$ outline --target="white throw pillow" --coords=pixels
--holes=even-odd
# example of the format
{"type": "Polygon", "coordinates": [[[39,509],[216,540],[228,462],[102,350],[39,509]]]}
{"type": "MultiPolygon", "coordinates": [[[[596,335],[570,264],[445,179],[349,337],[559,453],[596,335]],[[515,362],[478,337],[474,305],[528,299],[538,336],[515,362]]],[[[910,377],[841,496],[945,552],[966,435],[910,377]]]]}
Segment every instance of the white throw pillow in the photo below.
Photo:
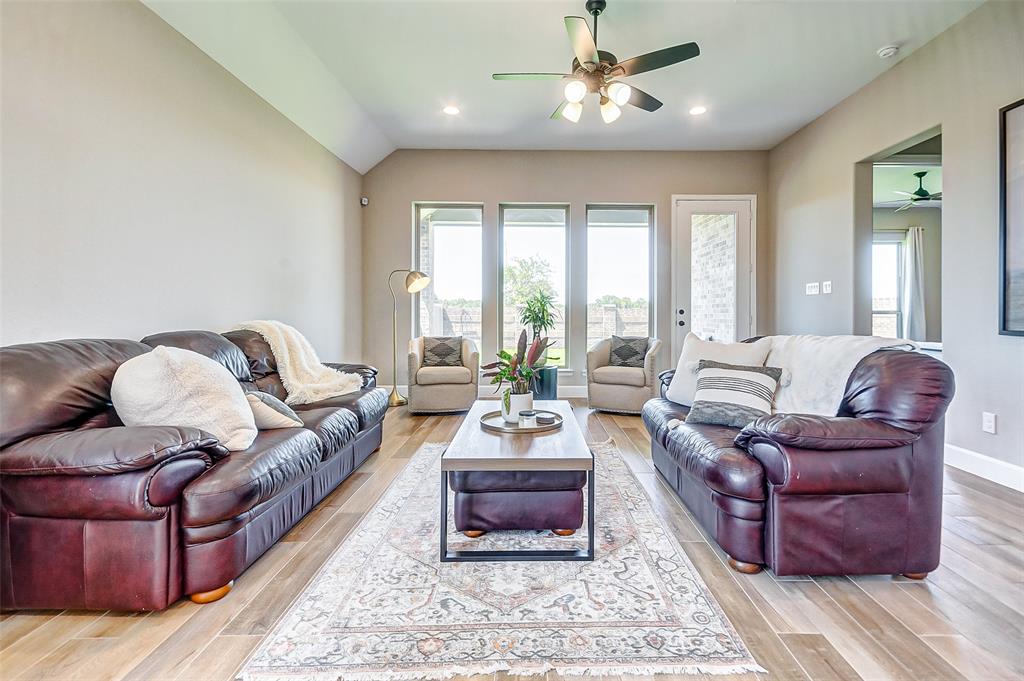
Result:
{"type": "Polygon", "coordinates": [[[704,341],[691,332],[685,338],[675,373],[666,392],[666,397],[671,401],[688,407],[692,405],[697,387],[697,369],[700,360],[710,360],[730,364],[748,366],[763,366],[771,346],[771,341],[766,337],[751,343],[722,343],[711,341],[704,341]]]}
{"type": "Polygon", "coordinates": [[[256,426],[260,430],[298,427],[302,427],[303,423],[294,410],[272,395],[259,391],[246,391],[245,396],[252,410],[256,426]]]}
{"type": "Polygon", "coordinates": [[[172,347],[159,346],[152,351],[127,360],[116,371],[111,388],[111,400],[118,415],[127,426],[173,426],[198,428],[216,437],[224,447],[231,451],[246,450],[258,436],[253,413],[239,383],[223,365],[196,352],[172,347]]]}

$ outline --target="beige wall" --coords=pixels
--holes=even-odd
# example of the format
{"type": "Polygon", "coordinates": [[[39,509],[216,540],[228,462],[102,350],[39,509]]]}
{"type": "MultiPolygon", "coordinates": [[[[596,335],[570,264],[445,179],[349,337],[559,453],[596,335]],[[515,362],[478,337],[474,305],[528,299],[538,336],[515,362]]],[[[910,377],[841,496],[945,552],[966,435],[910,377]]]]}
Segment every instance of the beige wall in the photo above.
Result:
{"type": "Polygon", "coordinates": [[[941,209],[935,208],[919,208],[898,212],[891,208],[874,208],[873,213],[873,230],[878,231],[900,231],[904,232],[914,225],[924,227],[924,287],[926,332],[926,341],[940,342],[942,331],[941,307],[942,297],[942,254],[941,209]]]}
{"type": "Polygon", "coordinates": [[[278,318],[302,328],[325,358],[358,358],[361,353],[361,209],[358,204],[361,178],[141,4],[136,2],[3,2],[2,7],[2,271],[2,344],[70,337],[140,337],[153,332],[183,328],[221,329],[248,318],[278,318]]]}
{"type": "MultiPolygon", "coordinates": [[[[570,229],[577,234],[585,229],[585,208],[588,203],[648,203],[656,206],[657,336],[669,339],[671,194],[758,194],[759,294],[759,331],[771,330],[771,282],[767,230],[767,152],[627,152],[398,150],[364,176],[364,192],[371,201],[364,215],[363,253],[365,262],[373,264],[364,271],[365,328],[363,337],[366,359],[382,368],[382,382],[391,382],[391,301],[384,278],[391,269],[410,267],[412,254],[412,207],[414,202],[447,201],[482,203],[484,207],[484,277],[497,281],[497,204],[505,202],[569,203],[570,229]]],[[[562,377],[563,383],[582,384],[585,361],[585,325],[572,323],[571,360],[574,375],[562,377]]],[[[402,354],[411,329],[410,296],[404,295],[399,300],[399,341],[402,354]]],[[[570,267],[570,288],[586,287],[585,267],[570,267]]],[[[585,262],[584,240],[573,238],[570,262],[585,262]]],[[[586,311],[579,304],[569,311],[570,319],[583,320],[586,311]]],[[[399,360],[399,383],[405,384],[404,359],[399,360]]],[[[662,367],[668,364],[668,349],[661,356],[662,367]]],[[[495,349],[484,348],[482,355],[487,358],[495,349]]],[[[485,324],[497,325],[496,319],[485,319],[485,324]]]]}
{"type": "Polygon", "coordinates": [[[855,328],[854,265],[866,243],[854,231],[854,165],[938,125],[943,136],[942,303],[944,358],[956,372],[958,389],[946,423],[949,443],[1014,464],[1024,464],[1024,338],[998,335],[998,109],[1024,96],[1024,2],[989,2],[771,151],[769,172],[775,249],[775,319],[778,332],[848,333],[855,328]],[[835,283],[833,296],[804,297],[803,282],[828,279],[835,283]],[[992,411],[999,415],[999,433],[993,436],[980,431],[981,411],[992,411]]]}

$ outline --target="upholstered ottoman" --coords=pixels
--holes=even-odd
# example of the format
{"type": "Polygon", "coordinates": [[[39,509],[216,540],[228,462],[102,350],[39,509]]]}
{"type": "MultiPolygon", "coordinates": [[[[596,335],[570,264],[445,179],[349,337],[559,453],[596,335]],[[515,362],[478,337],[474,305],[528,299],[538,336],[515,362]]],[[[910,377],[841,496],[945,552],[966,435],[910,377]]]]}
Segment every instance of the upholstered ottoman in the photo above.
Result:
{"type": "Polygon", "coordinates": [[[583,525],[584,500],[582,490],[586,483],[587,473],[583,471],[529,471],[515,472],[493,471],[452,472],[450,479],[454,494],[454,516],[456,528],[471,538],[492,530],[537,530],[549,529],[563,536],[571,535],[583,525]]]}

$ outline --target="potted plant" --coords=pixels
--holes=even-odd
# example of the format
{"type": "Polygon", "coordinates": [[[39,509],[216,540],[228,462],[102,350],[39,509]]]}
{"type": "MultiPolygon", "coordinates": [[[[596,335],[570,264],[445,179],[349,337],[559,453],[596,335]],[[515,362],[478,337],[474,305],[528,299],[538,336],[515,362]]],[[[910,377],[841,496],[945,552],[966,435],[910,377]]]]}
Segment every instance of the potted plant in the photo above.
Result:
{"type": "Polygon", "coordinates": [[[520,314],[520,322],[532,330],[534,340],[540,338],[542,334],[554,328],[557,314],[554,302],[554,296],[547,292],[540,291],[526,300],[523,309],[520,314]]]}
{"type": "Polygon", "coordinates": [[[486,371],[482,376],[491,378],[491,383],[499,385],[496,391],[501,389],[506,381],[510,384],[502,394],[502,417],[508,423],[517,423],[520,411],[533,409],[533,394],[530,389],[536,371],[546,362],[544,352],[550,344],[547,338],[538,337],[528,346],[525,328],[519,338],[515,356],[503,350],[497,354],[498,360],[482,367],[486,371]]]}

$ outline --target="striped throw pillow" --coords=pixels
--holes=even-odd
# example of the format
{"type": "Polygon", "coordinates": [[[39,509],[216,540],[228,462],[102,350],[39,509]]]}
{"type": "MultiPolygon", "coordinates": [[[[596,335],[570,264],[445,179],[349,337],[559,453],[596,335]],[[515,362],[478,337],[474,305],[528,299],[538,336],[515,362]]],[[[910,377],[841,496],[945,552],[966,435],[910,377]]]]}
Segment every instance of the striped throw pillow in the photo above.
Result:
{"type": "Polygon", "coordinates": [[[687,423],[717,424],[741,428],[762,416],[771,415],[773,401],[782,373],[781,368],[735,365],[701,359],[698,366],[697,388],[693,404],[686,418],[687,423]]]}

